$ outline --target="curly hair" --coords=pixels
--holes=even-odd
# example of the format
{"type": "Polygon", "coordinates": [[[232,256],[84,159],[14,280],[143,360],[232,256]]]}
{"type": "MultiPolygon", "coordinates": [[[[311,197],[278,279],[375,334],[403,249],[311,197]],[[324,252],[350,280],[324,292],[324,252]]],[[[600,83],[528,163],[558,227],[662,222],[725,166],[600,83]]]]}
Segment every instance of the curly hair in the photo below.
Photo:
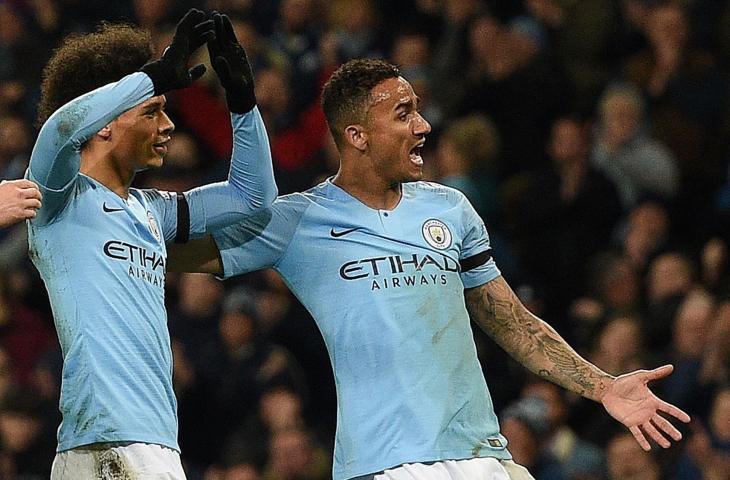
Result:
{"type": "Polygon", "coordinates": [[[84,34],[71,34],[64,39],[44,69],[37,123],[38,128],[59,108],[73,99],[102,86],[119,80],[123,77],[138,70],[151,59],[153,52],[149,33],[145,31],[127,24],[101,23],[95,32],[84,34]]]}
{"type": "Polygon", "coordinates": [[[367,112],[367,107],[371,101],[371,90],[385,80],[400,77],[400,72],[398,67],[386,61],[375,59],[357,59],[349,61],[338,68],[324,85],[321,102],[324,113],[331,132],[337,144],[341,145],[342,127],[353,122],[362,122],[367,112]]]}

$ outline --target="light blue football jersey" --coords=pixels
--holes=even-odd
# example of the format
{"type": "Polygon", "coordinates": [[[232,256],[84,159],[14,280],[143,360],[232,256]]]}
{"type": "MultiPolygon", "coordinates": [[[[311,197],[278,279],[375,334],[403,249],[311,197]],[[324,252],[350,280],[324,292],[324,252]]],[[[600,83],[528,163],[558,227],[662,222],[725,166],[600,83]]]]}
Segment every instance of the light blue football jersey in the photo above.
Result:
{"type": "Polygon", "coordinates": [[[393,211],[370,209],[329,180],[306,192],[279,197],[271,207],[239,224],[213,234],[220,251],[226,277],[273,266],[313,316],[325,340],[335,375],[338,401],[333,477],[338,480],[374,473],[405,463],[490,456],[509,460],[505,439],[499,432],[498,422],[477,355],[463,293],[465,288],[477,287],[501,275],[491,256],[487,228],[461,192],[428,182],[404,183],[401,200],[393,211]]]}
{"type": "Polygon", "coordinates": [[[62,419],[58,434],[58,452],[98,442],[141,442],[158,444],[178,450],[176,402],[172,385],[172,358],[164,301],[166,242],[183,241],[236,221],[271,203],[276,193],[266,132],[258,110],[233,116],[234,148],[229,179],[181,194],[131,188],[125,200],[94,179],[79,173],[81,145],[117,116],[154,95],[152,82],[144,73],[135,73],[72,101],[54,113],[44,125],[33,150],[27,177],[39,184],[44,202],[36,218],[28,223],[30,254],[47,287],[64,359],[60,404],[62,419]]]}

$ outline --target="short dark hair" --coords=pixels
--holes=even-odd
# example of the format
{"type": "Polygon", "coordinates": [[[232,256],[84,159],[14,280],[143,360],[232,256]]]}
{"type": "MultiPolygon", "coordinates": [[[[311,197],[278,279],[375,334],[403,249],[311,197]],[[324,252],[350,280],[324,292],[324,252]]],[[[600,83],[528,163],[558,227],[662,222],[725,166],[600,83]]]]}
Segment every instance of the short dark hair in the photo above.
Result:
{"type": "Polygon", "coordinates": [[[37,123],[39,127],[59,108],[73,99],[100,87],[118,80],[138,70],[151,59],[153,53],[150,35],[147,31],[125,24],[101,23],[95,32],[84,34],[71,34],[64,39],[44,69],[37,123]]]}
{"type": "Polygon", "coordinates": [[[340,145],[342,135],[341,130],[345,123],[363,121],[371,99],[370,95],[373,88],[385,80],[400,77],[400,72],[398,67],[386,61],[375,59],[354,59],[340,66],[332,75],[323,87],[321,104],[328,124],[336,143],[340,145]]]}

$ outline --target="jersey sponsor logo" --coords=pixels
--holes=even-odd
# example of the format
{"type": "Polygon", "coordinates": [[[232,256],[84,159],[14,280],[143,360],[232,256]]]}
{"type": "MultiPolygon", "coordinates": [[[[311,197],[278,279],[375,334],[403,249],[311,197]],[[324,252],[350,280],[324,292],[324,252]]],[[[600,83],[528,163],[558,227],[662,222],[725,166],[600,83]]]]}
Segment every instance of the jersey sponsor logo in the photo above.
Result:
{"type": "Polygon", "coordinates": [[[429,219],[422,225],[422,234],[427,243],[434,248],[441,250],[447,249],[451,246],[452,240],[452,235],[447,225],[443,222],[437,219],[429,219]]]}
{"type": "Polygon", "coordinates": [[[116,208],[108,207],[105,201],[103,204],[103,211],[107,213],[117,212],[125,210],[122,208],[116,208]]]}
{"type": "Polygon", "coordinates": [[[161,237],[159,229],[156,221],[152,213],[153,212],[147,211],[147,216],[150,230],[154,237],[159,241],[161,240],[161,237]]]}
{"type": "Polygon", "coordinates": [[[339,231],[335,231],[333,227],[330,232],[330,235],[334,238],[338,238],[353,232],[359,228],[352,228],[344,230],[339,231]]]}
{"type": "Polygon", "coordinates": [[[164,288],[165,258],[157,252],[148,250],[142,247],[118,240],[110,240],[105,243],[103,247],[103,251],[106,256],[112,259],[128,263],[128,272],[129,276],[143,280],[157,287],[164,288]]]}
{"type": "Polygon", "coordinates": [[[414,253],[409,256],[398,255],[369,258],[347,262],[340,267],[339,274],[342,279],[349,280],[371,279],[371,290],[377,290],[402,287],[440,284],[445,285],[448,281],[447,272],[459,273],[459,263],[451,258],[443,254],[435,255],[414,253]]]}

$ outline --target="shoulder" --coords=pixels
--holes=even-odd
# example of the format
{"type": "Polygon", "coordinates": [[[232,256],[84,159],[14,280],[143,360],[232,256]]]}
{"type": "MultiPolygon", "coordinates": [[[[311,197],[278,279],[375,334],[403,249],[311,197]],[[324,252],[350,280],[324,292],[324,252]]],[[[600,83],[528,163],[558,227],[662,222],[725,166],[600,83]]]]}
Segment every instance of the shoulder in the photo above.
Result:
{"type": "Polygon", "coordinates": [[[145,200],[146,202],[155,203],[159,201],[169,201],[175,198],[178,194],[177,192],[165,191],[152,188],[153,189],[144,189],[130,188],[129,194],[134,196],[140,200],[145,200]]]}
{"type": "Polygon", "coordinates": [[[430,199],[434,201],[439,201],[454,205],[462,204],[467,201],[466,196],[460,191],[454,188],[434,182],[428,181],[418,181],[404,184],[404,194],[421,198],[430,199]]]}
{"type": "Polygon", "coordinates": [[[327,204],[333,200],[330,189],[332,187],[327,182],[323,182],[303,192],[297,192],[279,196],[273,203],[272,208],[277,209],[295,210],[304,213],[310,206],[327,204]]]}

